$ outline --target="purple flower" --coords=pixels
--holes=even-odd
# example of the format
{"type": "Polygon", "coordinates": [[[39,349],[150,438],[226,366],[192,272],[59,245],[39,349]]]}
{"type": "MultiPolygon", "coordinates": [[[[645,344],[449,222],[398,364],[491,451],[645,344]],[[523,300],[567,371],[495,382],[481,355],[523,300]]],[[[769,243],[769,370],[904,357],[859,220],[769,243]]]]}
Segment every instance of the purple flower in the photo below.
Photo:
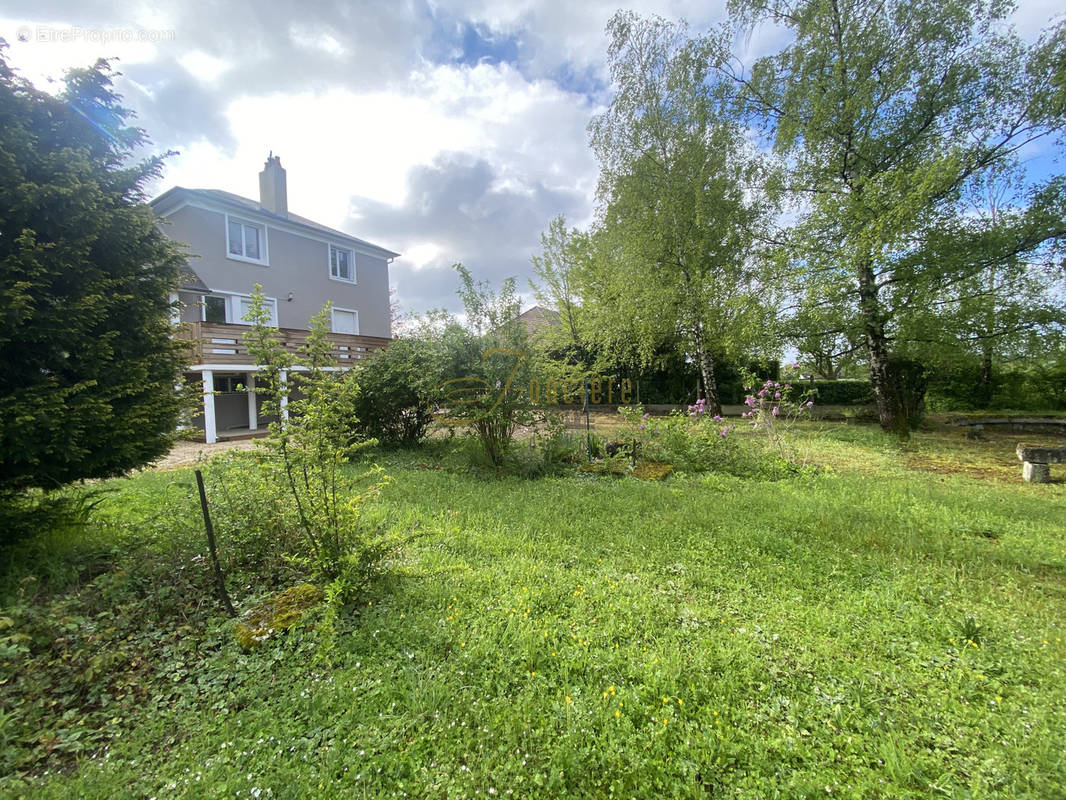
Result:
{"type": "Polygon", "coordinates": [[[744,404],[748,406],[752,406],[756,402],[754,398],[750,396],[747,396],[744,402],[744,404]]]}
{"type": "Polygon", "coordinates": [[[774,393],[774,399],[778,399],[777,400],[781,399],[781,392],[779,391],[774,393]]]}
{"type": "Polygon", "coordinates": [[[762,398],[766,396],[768,393],[767,389],[764,388],[758,393],[758,397],[762,398]]]}
{"type": "Polygon", "coordinates": [[[772,413],[775,417],[779,415],[779,408],[775,405],[772,410],[772,413]]]}
{"type": "Polygon", "coordinates": [[[715,415],[712,420],[716,422],[721,422],[723,418],[719,415],[715,415]]]}
{"type": "Polygon", "coordinates": [[[806,407],[808,408],[812,408],[814,404],[813,405],[813,401],[809,401],[806,403],[806,407]]]}
{"type": "Polygon", "coordinates": [[[650,414],[649,412],[645,412],[642,417],[643,419],[647,419],[650,418],[650,414]]]}
{"type": "Polygon", "coordinates": [[[640,426],[640,430],[645,430],[647,426],[645,424],[641,424],[640,426]]]}
{"type": "Polygon", "coordinates": [[[723,440],[727,437],[729,430],[728,428],[721,430],[720,436],[723,440]]]}

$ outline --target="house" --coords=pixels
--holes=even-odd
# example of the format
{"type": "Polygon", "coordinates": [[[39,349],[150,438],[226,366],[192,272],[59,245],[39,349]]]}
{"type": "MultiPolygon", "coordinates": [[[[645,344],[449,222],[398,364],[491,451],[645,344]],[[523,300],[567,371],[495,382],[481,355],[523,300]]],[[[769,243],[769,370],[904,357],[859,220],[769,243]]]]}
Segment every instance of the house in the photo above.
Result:
{"type": "Polygon", "coordinates": [[[334,353],[341,368],[349,367],[374,350],[386,346],[391,338],[388,265],[399,254],[288,211],[286,170],[272,153],[260,174],[260,198],[256,201],[220,190],[174,187],[150,202],[166,236],[187,246],[190,258],[185,276],[175,296],[175,321],[183,323],[180,334],[194,340],[194,356],[188,377],[203,384],[203,411],[194,424],[202,424],[208,444],[229,433],[257,431],[261,421],[261,399],[254,391],[257,367],[249,356],[243,338],[249,324],[245,321],[255,284],[261,285],[273,320],[287,348],[295,350],[306,337],[309,319],[329,302],[334,353]]]}
{"type": "Polygon", "coordinates": [[[559,313],[550,309],[546,309],[538,305],[535,305],[519,315],[517,318],[525,328],[527,335],[531,336],[535,335],[545,328],[560,324],[560,317],[559,313]]]}

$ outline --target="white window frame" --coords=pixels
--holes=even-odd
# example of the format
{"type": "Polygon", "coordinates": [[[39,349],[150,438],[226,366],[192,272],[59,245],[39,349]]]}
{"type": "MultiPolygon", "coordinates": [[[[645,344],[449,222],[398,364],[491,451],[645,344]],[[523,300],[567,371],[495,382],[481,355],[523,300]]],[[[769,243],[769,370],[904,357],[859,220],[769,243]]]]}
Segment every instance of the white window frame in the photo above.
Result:
{"type": "Polygon", "coordinates": [[[354,333],[344,335],[360,335],[359,314],[358,309],[345,308],[341,307],[331,306],[331,332],[337,333],[334,316],[337,311],[355,314],[354,315],[355,321],[354,329],[355,329],[354,333]]]}
{"type": "Polygon", "coordinates": [[[267,226],[241,217],[231,215],[227,213],[225,217],[225,239],[226,257],[231,260],[240,261],[269,267],[269,254],[267,226]],[[252,227],[258,229],[260,234],[260,258],[256,259],[243,255],[245,250],[244,235],[244,226],[252,227]],[[230,249],[230,221],[242,225],[242,240],[241,245],[242,255],[233,254],[230,249]]]}
{"type": "Polygon", "coordinates": [[[329,279],[349,284],[356,284],[357,280],[355,258],[355,252],[352,248],[329,243],[327,249],[327,264],[329,279]],[[334,275],[333,262],[333,250],[344,251],[348,253],[351,278],[345,278],[334,275]]]}
{"type": "MultiPolygon", "coordinates": [[[[247,326],[252,324],[242,319],[241,310],[241,300],[250,300],[252,295],[222,290],[215,290],[201,294],[201,320],[206,322],[206,297],[211,296],[222,297],[226,302],[226,323],[213,323],[214,324],[234,324],[247,326]]],[[[264,302],[271,311],[271,327],[279,327],[278,320],[278,305],[277,298],[271,297],[264,297],[264,302]]]]}

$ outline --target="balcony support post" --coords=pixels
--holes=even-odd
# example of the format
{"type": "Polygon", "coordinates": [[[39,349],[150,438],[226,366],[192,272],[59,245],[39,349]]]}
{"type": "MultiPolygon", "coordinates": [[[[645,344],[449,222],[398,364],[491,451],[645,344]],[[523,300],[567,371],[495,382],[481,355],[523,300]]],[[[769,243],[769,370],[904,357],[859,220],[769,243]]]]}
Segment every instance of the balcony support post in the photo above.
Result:
{"type": "Polygon", "coordinates": [[[203,370],[202,379],[205,441],[209,444],[215,443],[217,439],[213,374],[212,370],[203,370]]]}
{"type": "Polygon", "coordinates": [[[258,426],[257,411],[256,384],[256,374],[250,371],[247,376],[248,425],[250,431],[256,431],[258,426]]]}
{"type": "Polygon", "coordinates": [[[280,418],[282,426],[289,420],[288,406],[288,393],[287,378],[288,374],[287,370],[279,370],[279,378],[281,391],[280,402],[280,418]]]}

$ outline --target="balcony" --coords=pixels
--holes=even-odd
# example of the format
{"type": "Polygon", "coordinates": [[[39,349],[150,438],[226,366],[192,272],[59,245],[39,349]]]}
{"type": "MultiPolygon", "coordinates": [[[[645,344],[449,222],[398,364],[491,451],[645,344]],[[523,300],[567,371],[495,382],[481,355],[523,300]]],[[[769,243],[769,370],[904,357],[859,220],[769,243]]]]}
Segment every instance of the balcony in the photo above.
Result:
{"type": "MultiPolygon", "coordinates": [[[[192,345],[191,363],[200,367],[224,367],[253,366],[255,362],[248,352],[244,337],[250,329],[248,325],[200,322],[183,324],[177,334],[179,338],[191,341],[192,345]]],[[[336,333],[329,333],[327,337],[332,346],[332,353],[338,366],[343,368],[352,366],[372,352],[388,345],[390,340],[386,338],[336,333]]],[[[304,343],[308,334],[308,330],[279,328],[278,332],[283,346],[289,352],[296,353],[304,343]]]]}

